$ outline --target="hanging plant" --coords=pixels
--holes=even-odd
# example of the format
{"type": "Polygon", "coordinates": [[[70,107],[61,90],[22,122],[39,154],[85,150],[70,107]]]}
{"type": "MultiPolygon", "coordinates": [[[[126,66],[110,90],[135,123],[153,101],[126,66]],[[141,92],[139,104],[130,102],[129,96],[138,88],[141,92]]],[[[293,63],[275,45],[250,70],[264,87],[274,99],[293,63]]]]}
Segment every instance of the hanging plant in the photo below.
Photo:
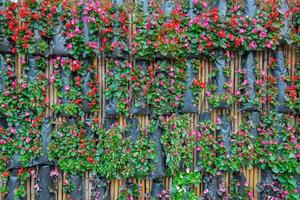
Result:
{"type": "Polygon", "coordinates": [[[258,109],[263,105],[267,103],[266,89],[267,83],[267,77],[266,72],[262,72],[258,70],[260,69],[255,68],[255,78],[254,83],[252,86],[250,83],[248,77],[247,79],[247,74],[246,69],[239,70],[235,72],[239,80],[239,85],[238,90],[235,91],[235,95],[237,99],[237,100],[240,104],[241,108],[245,108],[245,109],[249,108],[254,108],[258,109]],[[250,93],[252,89],[255,93],[253,98],[250,93]]]}
{"type": "Polygon", "coordinates": [[[167,175],[170,176],[186,170],[192,169],[193,166],[194,138],[193,136],[194,132],[190,130],[190,119],[188,115],[181,115],[179,116],[173,115],[162,120],[162,125],[163,134],[161,140],[166,156],[167,175]]]}
{"type": "Polygon", "coordinates": [[[131,143],[129,138],[124,138],[126,129],[120,126],[114,125],[107,131],[98,133],[99,137],[99,140],[97,156],[97,160],[99,160],[99,164],[95,170],[102,176],[112,180],[115,179],[121,179],[132,178],[136,177],[139,178],[143,178],[147,177],[149,173],[153,168],[153,160],[155,160],[154,151],[154,145],[145,134],[141,134],[138,139],[135,143],[131,143]]]}
{"type": "MultiPolygon", "coordinates": [[[[60,169],[69,174],[74,174],[72,175],[80,174],[87,171],[95,168],[97,161],[95,157],[96,149],[96,145],[97,141],[92,137],[88,137],[86,131],[85,127],[83,122],[79,121],[75,122],[71,122],[72,118],[70,121],[63,124],[57,131],[52,133],[50,146],[49,147],[49,160],[56,160],[58,165],[60,169]]],[[[100,127],[93,126],[93,132],[100,127]]]]}
{"type": "MultiPolygon", "coordinates": [[[[0,109],[5,121],[1,126],[3,133],[1,136],[1,143],[0,148],[1,154],[5,155],[3,161],[5,161],[1,164],[0,171],[3,171],[9,160],[12,159],[13,155],[19,155],[18,159],[24,167],[28,167],[31,160],[40,156],[41,152],[41,135],[40,135],[42,120],[45,114],[48,103],[46,96],[46,85],[48,84],[44,70],[45,64],[44,59],[40,58],[36,63],[36,68],[37,72],[34,80],[29,79],[28,64],[24,60],[22,67],[25,71],[26,75],[21,79],[17,80],[15,73],[14,64],[9,55],[6,59],[6,67],[2,72],[4,86],[4,90],[0,95],[1,108],[0,109]]],[[[14,165],[15,163],[10,164],[14,165]]]]}
{"type": "Polygon", "coordinates": [[[6,11],[6,16],[8,27],[7,36],[9,36],[9,40],[15,44],[16,49],[12,49],[13,52],[18,51],[19,53],[26,54],[40,53],[43,54],[48,50],[50,40],[54,37],[54,28],[57,26],[60,13],[59,7],[60,1],[48,1],[50,0],[34,1],[27,0],[20,2],[9,2],[6,11]]]}
{"type": "Polygon", "coordinates": [[[201,173],[197,172],[182,172],[175,176],[173,180],[171,190],[170,189],[172,199],[185,199],[196,200],[200,198],[196,195],[196,192],[191,188],[193,187],[197,187],[200,183],[202,179],[202,177],[201,173]]]}
{"type": "Polygon", "coordinates": [[[96,112],[100,110],[98,83],[99,83],[99,79],[97,67],[81,61],[68,58],[58,57],[53,60],[54,66],[54,70],[52,76],[51,74],[50,83],[54,85],[57,90],[57,95],[58,99],[56,104],[53,105],[53,109],[55,113],[60,113],[69,116],[79,115],[82,116],[84,115],[83,108],[83,102],[86,101],[88,108],[91,112],[96,112]],[[86,91],[86,87],[88,87],[90,91],[86,91]],[[87,78],[87,72],[89,76],[89,81],[87,78]],[[84,90],[86,94],[83,94],[84,90]]]}
{"type": "Polygon", "coordinates": [[[231,75],[231,68],[232,67],[223,65],[227,63],[217,60],[220,59],[226,59],[224,58],[217,58],[216,62],[216,66],[212,67],[211,71],[209,75],[210,81],[207,86],[206,97],[207,95],[207,100],[209,104],[212,108],[220,108],[224,107],[227,108],[232,105],[235,100],[235,98],[233,88],[233,83],[231,79],[230,81],[231,75]]]}
{"type": "Polygon", "coordinates": [[[128,87],[130,82],[131,76],[131,69],[132,67],[130,63],[123,62],[118,60],[113,60],[111,59],[108,63],[105,77],[106,85],[105,94],[105,98],[108,102],[106,106],[107,106],[108,113],[117,111],[116,112],[123,115],[128,115],[129,113],[130,100],[130,96],[128,87]]]}
{"type": "Polygon", "coordinates": [[[117,199],[118,200],[132,200],[139,199],[140,197],[141,189],[139,185],[135,183],[130,183],[130,185],[127,185],[125,184],[120,187],[119,195],[117,199]]]}

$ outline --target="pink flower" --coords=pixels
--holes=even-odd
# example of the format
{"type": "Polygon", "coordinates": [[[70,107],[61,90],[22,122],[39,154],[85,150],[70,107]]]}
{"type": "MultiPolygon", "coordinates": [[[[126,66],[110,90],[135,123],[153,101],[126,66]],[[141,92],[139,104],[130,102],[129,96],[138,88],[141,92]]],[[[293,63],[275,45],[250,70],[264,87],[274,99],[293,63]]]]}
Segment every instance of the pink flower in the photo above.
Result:
{"type": "Polygon", "coordinates": [[[21,87],[24,89],[26,89],[28,85],[26,84],[28,83],[22,83],[21,87]]]}
{"type": "Polygon", "coordinates": [[[259,37],[264,38],[268,35],[267,34],[265,31],[261,31],[259,34],[259,37]]]}
{"type": "Polygon", "coordinates": [[[67,48],[68,50],[72,49],[73,45],[72,47],[72,43],[68,43],[70,44],[67,44],[67,48]]]}
{"type": "Polygon", "coordinates": [[[38,184],[35,184],[34,187],[35,190],[36,188],[36,191],[40,191],[40,188],[38,184]]]}
{"type": "Polygon", "coordinates": [[[7,90],[5,90],[4,93],[5,96],[9,96],[10,92],[7,90]]]}
{"type": "Polygon", "coordinates": [[[69,91],[70,90],[70,86],[68,85],[67,85],[64,87],[65,91],[69,91]]]}
{"type": "Polygon", "coordinates": [[[205,189],[204,192],[204,194],[207,194],[209,192],[208,189],[205,189]]]}
{"type": "Polygon", "coordinates": [[[25,141],[27,143],[29,143],[31,140],[28,136],[25,141]]]}
{"type": "Polygon", "coordinates": [[[217,117],[216,119],[216,123],[217,125],[221,124],[221,120],[220,117],[217,117]]]}
{"type": "Polygon", "coordinates": [[[63,182],[64,185],[68,185],[69,183],[67,179],[64,179],[63,182]]]}
{"type": "Polygon", "coordinates": [[[26,117],[30,115],[31,114],[27,111],[26,113],[25,111],[25,115],[26,117]]]}
{"type": "Polygon", "coordinates": [[[50,173],[50,177],[55,177],[59,175],[57,168],[53,169],[50,173]]]}
{"type": "Polygon", "coordinates": [[[273,42],[272,41],[268,41],[266,45],[267,48],[272,48],[273,42]]]}
{"type": "Polygon", "coordinates": [[[210,97],[212,96],[211,93],[211,92],[207,91],[206,94],[209,98],[210,97]]]}
{"type": "Polygon", "coordinates": [[[0,139],[0,144],[6,144],[6,141],[4,139],[0,139]]]}
{"type": "Polygon", "coordinates": [[[250,48],[255,49],[257,48],[257,45],[253,40],[249,45],[250,48]]]}
{"type": "Polygon", "coordinates": [[[245,33],[247,31],[244,29],[240,29],[239,32],[241,33],[245,33]]]}

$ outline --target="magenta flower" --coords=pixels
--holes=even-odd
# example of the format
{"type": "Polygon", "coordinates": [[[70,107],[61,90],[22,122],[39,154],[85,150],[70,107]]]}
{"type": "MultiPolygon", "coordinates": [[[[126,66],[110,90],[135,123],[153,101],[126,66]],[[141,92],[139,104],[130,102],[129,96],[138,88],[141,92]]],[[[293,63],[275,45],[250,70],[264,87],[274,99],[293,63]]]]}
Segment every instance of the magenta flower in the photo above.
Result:
{"type": "Polygon", "coordinates": [[[249,45],[250,48],[255,49],[257,48],[257,45],[253,40],[249,45]]]}

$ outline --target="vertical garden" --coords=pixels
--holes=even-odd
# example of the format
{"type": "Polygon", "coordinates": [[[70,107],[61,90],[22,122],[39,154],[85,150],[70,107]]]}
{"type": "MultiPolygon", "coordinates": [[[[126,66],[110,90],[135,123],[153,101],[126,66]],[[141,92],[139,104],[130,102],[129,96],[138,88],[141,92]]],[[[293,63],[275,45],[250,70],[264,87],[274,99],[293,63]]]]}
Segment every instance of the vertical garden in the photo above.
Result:
{"type": "Polygon", "coordinates": [[[300,2],[295,0],[85,0],[0,0],[0,200],[112,200],[198,200],[300,200],[300,2]]]}

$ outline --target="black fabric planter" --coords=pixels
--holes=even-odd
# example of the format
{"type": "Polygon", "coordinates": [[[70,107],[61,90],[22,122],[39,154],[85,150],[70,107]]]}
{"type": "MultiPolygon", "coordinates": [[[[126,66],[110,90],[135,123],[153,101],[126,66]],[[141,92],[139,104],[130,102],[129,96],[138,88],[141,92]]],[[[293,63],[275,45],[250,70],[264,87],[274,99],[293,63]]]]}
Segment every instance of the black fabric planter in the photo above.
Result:
{"type": "Polygon", "coordinates": [[[51,117],[46,117],[43,122],[41,130],[42,140],[43,155],[42,156],[38,158],[33,160],[30,165],[32,166],[43,165],[53,165],[54,163],[49,161],[48,157],[49,153],[49,152],[48,148],[51,141],[51,132],[53,128],[53,126],[51,123],[51,117]]]}
{"type": "Polygon", "coordinates": [[[224,115],[219,117],[221,118],[221,127],[218,131],[218,136],[221,137],[228,154],[230,154],[231,137],[232,129],[231,123],[229,122],[228,117],[229,116],[224,115]]]}
{"type": "Polygon", "coordinates": [[[55,199],[54,186],[53,182],[50,176],[51,168],[52,167],[45,165],[47,166],[40,166],[38,170],[39,178],[38,184],[41,191],[37,192],[36,199],[39,200],[53,200],[55,199]]]}
{"type": "Polygon", "coordinates": [[[88,118],[87,117],[84,121],[84,123],[86,135],[87,138],[90,138],[94,136],[92,130],[92,122],[93,124],[92,119],[88,118]]]}
{"type": "Polygon", "coordinates": [[[115,116],[119,115],[119,112],[117,110],[117,99],[114,97],[110,99],[108,99],[104,102],[106,102],[105,109],[106,107],[105,111],[105,114],[108,115],[115,116]]]}
{"type": "Polygon", "coordinates": [[[180,110],[180,112],[187,113],[196,113],[197,111],[197,106],[193,103],[194,101],[194,97],[190,88],[192,85],[195,78],[195,74],[194,73],[190,62],[187,62],[187,79],[186,83],[187,89],[185,92],[184,97],[184,102],[183,106],[180,110]]]}
{"type": "Polygon", "coordinates": [[[246,71],[246,79],[248,80],[249,84],[249,99],[251,101],[245,104],[241,106],[243,110],[252,111],[257,111],[258,109],[252,102],[254,101],[256,96],[255,85],[256,76],[255,73],[255,64],[256,66],[254,52],[246,52],[243,56],[243,65],[242,65],[246,71]]]}
{"type": "MultiPolygon", "coordinates": [[[[86,70],[85,71],[83,77],[83,86],[82,93],[84,97],[88,97],[87,96],[90,90],[89,84],[91,77],[91,73],[86,70]]],[[[85,113],[89,113],[90,112],[89,103],[87,99],[84,99],[83,102],[83,109],[82,109],[85,113]]],[[[85,65],[86,66],[90,66],[92,64],[90,60],[86,60],[84,61],[85,65]]]]}
{"type": "Polygon", "coordinates": [[[22,166],[20,158],[20,155],[18,154],[14,154],[12,158],[9,162],[8,165],[7,170],[13,170],[21,168],[22,166]]]}
{"type": "Polygon", "coordinates": [[[233,179],[239,183],[238,190],[240,194],[243,194],[245,189],[245,183],[247,182],[246,178],[243,173],[244,172],[238,171],[237,172],[233,172],[232,177],[233,179]]]}
{"type": "Polygon", "coordinates": [[[163,180],[154,180],[152,184],[151,193],[151,197],[156,198],[154,197],[158,197],[159,194],[164,190],[165,190],[165,186],[163,182],[161,181],[163,180]]]}
{"type": "Polygon", "coordinates": [[[164,1],[161,6],[161,9],[166,13],[164,14],[170,15],[172,11],[175,7],[175,4],[173,2],[169,1],[164,1]]]}
{"type": "Polygon", "coordinates": [[[107,116],[106,114],[104,121],[104,126],[105,130],[109,130],[117,121],[117,119],[116,118],[112,116],[107,116]]]}
{"type": "MultiPolygon", "coordinates": [[[[227,81],[227,77],[226,79],[224,72],[224,68],[226,67],[226,61],[225,59],[223,50],[218,50],[216,53],[216,58],[214,58],[214,65],[217,69],[217,74],[212,80],[216,87],[216,94],[218,95],[222,95],[226,93],[226,88],[225,90],[224,86],[227,81]]],[[[230,108],[228,104],[225,102],[220,102],[218,106],[214,107],[216,108],[223,109],[221,108],[226,109],[230,108]]]]}
{"type": "Polygon", "coordinates": [[[157,157],[157,159],[155,165],[155,171],[150,174],[150,178],[153,179],[159,179],[165,177],[166,171],[165,154],[163,150],[163,147],[160,140],[162,135],[163,135],[162,130],[160,127],[160,123],[159,120],[157,121],[156,130],[152,133],[150,133],[150,140],[154,141],[156,145],[155,153],[157,157]]]}
{"type": "Polygon", "coordinates": [[[29,68],[28,77],[29,75],[29,80],[33,82],[34,81],[36,81],[37,73],[38,73],[36,67],[36,58],[33,56],[29,56],[28,58],[29,68]]]}
{"type": "Polygon", "coordinates": [[[19,187],[19,183],[20,185],[17,175],[18,171],[19,170],[15,169],[12,171],[7,184],[8,190],[7,196],[4,198],[7,200],[16,200],[14,199],[22,200],[26,200],[26,197],[17,198],[15,195],[15,191],[14,190],[19,187]]]}
{"type": "Polygon", "coordinates": [[[81,176],[77,175],[71,175],[70,178],[71,183],[74,187],[73,191],[71,192],[71,196],[73,200],[83,200],[84,198],[83,182],[83,178],[81,176]]]}
{"type": "Polygon", "coordinates": [[[12,46],[8,40],[9,39],[5,38],[1,41],[0,42],[0,53],[12,53],[11,50],[12,46]]]}
{"type": "Polygon", "coordinates": [[[224,19],[226,17],[227,13],[227,0],[218,0],[214,3],[216,3],[216,6],[219,10],[219,16],[222,18],[220,19],[224,19]]]}
{"type": "Polygon", "coordinates": [[[222,182],[222,175],[218,176],[213,176],[210,174],[205,174],[203,180],[204,188],[204,193],[200,196],[200,200],[221,200],[223,195],[224,194],[218,191],[220,187],[220,183],[222,182]]]}
{"type": "Polygon", "coordinates": [[[110,200],[110,184],[108,180],[102,177],[96,175],[93,177],[92,188],[92,194],[91,199],[96,200],[110,200]]]}
{"type": "Polygon", "coordinates": [[[285,17],[287,12],[289,11],[288,2],[287,0],[280,0],[280,6],[278,11],[284,16],[282,20],[283,20],[283,26],[280,31],[281,37],[281,42],[280,40],[281,45],[284,45],[289,39],[290,29],[291,17],[285,17]]]}
{"type": "Polygon", "coordinates": [[[251,123],[253,127],[251,128],[250,132],[252,136],[256,136],[258,135],[257,128],[260,122],[260,112],[251,112],[250,119],[250,125],[251,123]]]}
{"type": "Polygon", "coordinates": [[[0,54],[0,91],[4,91],[5,87],[3,75],[5,72],[4,73],[5,67],[5,63],[4,58],[2,54],[0,54]]]}
{"type": "MultiPolygon", "coordinates": [[[[146,101],[143,94],[138,94],[138,99],[134,98],[133,99],[131,105],[131,113],[134,114],[138,114],[142,115],[149,114],[150,112],[149,107],[146,103],[146,101]],[[135,104],[136,104],[140,105],[136,107],[135,104]]],[[[147,70],[147,68],[149,65],[149,61],[147,60],[137,60],[136,63],[136,65],[141,67],[142,69],[143,70],[147,70]]],[[[133,94],[134,97],[137,95],[133,94]]]]}
{"type": "Polygon", "coordinates": [[[276,193],[271,191],[273,190],[266,190],[264,187],[264,185],[273,185],[275,174],[269,169],[264,169],[266,170],[261,170],[261,179],[259,185],[259,200],[266,200],[264,199],[268,196],[274,196],[274,193],[276,193]]]}
{"type": "Polygon", "coordinates": [[[257,5],[256,4],[256,0],[245,0],[245,15],[252,19],[253,18],[255,17],[256,13],[256,9],[257,5]]]}
{"type": "MultiPolygon", "coordinates": [[[[211,113],[209,112],[203,112],[205,113],[200,113],[198,119],[199,117],[199,121],[198,124],[209,121],[211,121],[211,113]]],[[[199,153],[197,150],[196,155],[196,166],[195,170],[198,171],[202,171],[203,169],[203,167],[198,164],[200,160],[199,153]]],[[[200,129],[199,131],[201,131],[200,129]]]]}
{"type": "Polygon", "coordinates": [[[147,0],[138,0],[138,2],[141,6],[143,10],[144,13],[148,13],[149,11],[149,1],[147,0]]]}
{"type": "Polygon", "coordinates": [[[63,56],[65,57],[70,56],[70,54],[65,45],[66,45],[66,37],[64,37],[62,32],[63,26],[62,22],[61,24],[58,25],[56,29],[56,33],[54,38],[52,42],[52,54],[59,56],[63,56]]]}
{"type": "Polygon", "coordinates": [[[139,125],[139,121],[135,118],[131,118],[127,119],[127,126],[129,129],[130,130],[126,131],[126,137],[129,137],[131,142],[132,143],[134,144],[139,138],[140,132],[139,125]]]}
{"type": "Polygon", "coordinates": [[[286,104],[285,95],[286,97],[286,90],[288,86],[287,82],[283,79],[287,76],[288,76],[288,70],[286,66],[284,53],[281,51],[276,51],[274,54],[274,55],[276,59],[276,67],[273,71],[273,75],[274,75],[277,81],[278,96],[278,100],[277,98],[279,104],[280,105],[276,106],[276,110],[281,113],[285,113],[290,111],[289,110],[286,104]]]}

